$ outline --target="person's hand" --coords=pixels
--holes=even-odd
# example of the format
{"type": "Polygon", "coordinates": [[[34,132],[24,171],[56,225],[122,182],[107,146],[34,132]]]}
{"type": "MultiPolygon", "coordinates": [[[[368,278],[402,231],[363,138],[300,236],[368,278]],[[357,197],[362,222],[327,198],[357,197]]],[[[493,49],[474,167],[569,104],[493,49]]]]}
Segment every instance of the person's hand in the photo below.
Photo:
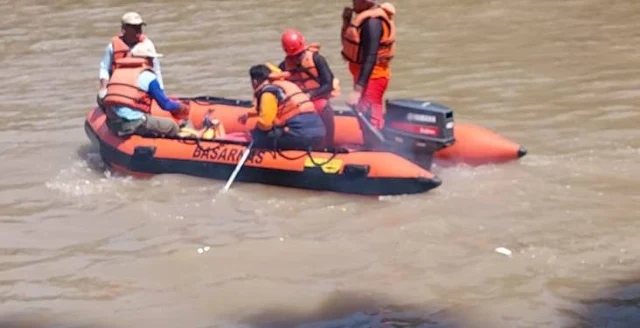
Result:
{"type": "Polygon", "coordinates": [[[98,98],[102,100],[104,99],[107,93],[107,89],[105,88],[101,88],[98,93],[98,98]]]}
{"type": "Polygon", "coordinates": [[[353,90],[349,95],[346,102],[348,106],[355,108],[359,102],[361,98],[361,91],[355,90],[353,90]]]}
{"type": "Polygon", "coordinates": [[[179,109],[174,112],[173,115],[175,118],[180,119],[185,119],[189,117],[190,110],[190,106],[188,103],[180,102],[179,109]]]}
{"type": "Polygon", "coordinates": [[[238,118],[238,122],[243,125],[246,125],[248,118],[248,113],[247,113],[240,115],[238,118]]]}
{"type": "Polygon", "coordinates": [[[97,95],[96,101],[99,106],[102,107],[104,106],[104,99],[107,93],[107,89],[105,87],[104,89],[100,89],[97,95]]]}

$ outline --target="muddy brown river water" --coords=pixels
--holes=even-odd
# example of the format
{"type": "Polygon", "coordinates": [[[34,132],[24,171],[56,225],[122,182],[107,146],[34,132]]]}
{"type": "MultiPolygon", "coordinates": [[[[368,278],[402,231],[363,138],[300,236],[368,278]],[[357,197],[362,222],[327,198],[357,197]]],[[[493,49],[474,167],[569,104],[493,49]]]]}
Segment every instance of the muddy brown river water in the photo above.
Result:
{"type": "MultiPolygon", "coordinates": [[[[454,108],[456,121],[480,124],[524,145],[530,153],[519,162],[479,167],[433,168],[444,184],[428,194],[371,198],[239,183],[226,195],[216,194],[225,182],[173,175],[138,180],[110,175],[83,132],[84,117],[95,101],[100,56],[110,37],[119,31],[119,17],[128,10],[138,10],[148,23],[145,31],[161,53],[165,87],[170,94],[251,98],[247,70],[252,64],[282,59],[278,35],[288,26],[302,30],[310,41],[317,41],[346,90],[350,76],[339,55],[339,26],[342,7],[350,1],[239,0],[130,2],[106,0],[0,1],[0,247],[0,327],[18,327],[8,322],[29,322],[34,327],[350,327],[640,327],[640,177],[640,54],[640,1],[564,0],[503,0],[488,1],[398,0],[398,49],[388,96],[435,100],[454,108]],[[510,257],[494,252],[498,246],[513,251],[510,257]]],[[[334,102],[343,105],[346,93],[334,102]]]]}

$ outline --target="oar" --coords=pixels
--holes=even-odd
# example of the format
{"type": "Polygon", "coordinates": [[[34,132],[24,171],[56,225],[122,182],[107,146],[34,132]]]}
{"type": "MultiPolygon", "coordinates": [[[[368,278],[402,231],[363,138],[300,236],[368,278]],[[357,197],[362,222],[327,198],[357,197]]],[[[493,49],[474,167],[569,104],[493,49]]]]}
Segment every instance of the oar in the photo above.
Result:
{"type": "Polygon", "coordinates": [[[245,150],[242,157],[241,158],[235,169],[224,187],[223,192],[225,192],[228,190],[235,179],[240,170],[246,161],[251,151],[254,141],[252,140],[249,144],[247,148],[245,150]]]}
{"type": "Polygon", "coordinates": [[[375,136],[381,144],[386,144],[386,140],[382,134],[374,127],[371,124],[364,116],[359,110],[357,110],[355,105],[351,105],[349,104],[348,106],[356,115],[361,124],[375,136]]]}

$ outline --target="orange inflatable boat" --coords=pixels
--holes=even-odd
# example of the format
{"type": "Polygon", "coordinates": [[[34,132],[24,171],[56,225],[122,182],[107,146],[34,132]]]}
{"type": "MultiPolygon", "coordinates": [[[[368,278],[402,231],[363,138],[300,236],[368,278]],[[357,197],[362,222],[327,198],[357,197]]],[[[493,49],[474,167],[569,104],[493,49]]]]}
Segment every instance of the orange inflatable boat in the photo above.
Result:
{"type": "MultiPolygon", "coordinates": [[[[441,185],[441,180],[430,171],[433,161],[451,164],[465,163],[471,165],[478,165],[516,160],[527,152],[520,146],[488,130],[472,125],[454,125],[452,110],[437,103],[408,100],[388,100],[387,104],[386,123],[383,132],[385,140],[384,147],[375,151],[360,150],[362,135],[358,119],[351,110],[336,110],[335,148],[321,151],[302,151],[263,149],[252,148],[235,181],[247,182],[366,195],[390,195],[422,193],[441,185]]],[[[118,137],[106,127],[106,114],[98,106],[88,113],[85,124],[85,131],[92,143],[99,147],[102,158],[113,170],[136,176],[146,176],[165,173],[177,173],[223,180],[228,180],[248,146],[248,132],[255,127],[255,118],[250,118],[245,125],[238,122],[238,117],[252,108],[252,101],[204,96],[180,99],[191,103],[190,118],[196,129],[202,129],[205,116],[220,121],[228,135],[210,140],[191,138],[151,138],[134,135],[127,138],[118,137]]],[[[154,102],[151,115],[172,117],[154,102]]]]}

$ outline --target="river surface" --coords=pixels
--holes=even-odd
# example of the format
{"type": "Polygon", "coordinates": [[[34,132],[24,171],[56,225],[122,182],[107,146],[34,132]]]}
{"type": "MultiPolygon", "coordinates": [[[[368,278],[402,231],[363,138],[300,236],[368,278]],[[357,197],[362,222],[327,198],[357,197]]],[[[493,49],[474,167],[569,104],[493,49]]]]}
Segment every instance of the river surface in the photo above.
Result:
{"type": "MultiPolygon", "coordinates": [[[[351,1],[240,0],[139,2],[106,0],[0,0],[0,13],[0,316],[0,327],[18,327],[8,322],[22,322],[29,327],[234,327],[640,327],[640,113],[640,1],[596,0],[398,0],[398,49],[388,96],[434,100],[454,108],[456,121],[477,123],[525,146],[530,153],[518,162],[480,167],[433,168],[444,182],[439,188],[422,195],[372,198],[239,183],[226,195],[217,194],[225,182],[175,175],[158,176],[146,181],[110,175],[82,130],[85,116],[95,102],[100,57],[111,36],[119,32],[120,15],[129,10],[139,11],[148,23],[145,32],[165,56],[161,61],[166,90],[172,95],[251,98],[248,69],[252,64],[282,60],[279,35],[287,27],[302,29],[309,41],[318,41],[346,91],[351,78],[339,55],[339,27],[342,8],[351,1]],[[511,250],[511,257],[494,251],[499,246],[511,250]]],[[[343,105],[345,93],[334,103],[343,105]]]]}

